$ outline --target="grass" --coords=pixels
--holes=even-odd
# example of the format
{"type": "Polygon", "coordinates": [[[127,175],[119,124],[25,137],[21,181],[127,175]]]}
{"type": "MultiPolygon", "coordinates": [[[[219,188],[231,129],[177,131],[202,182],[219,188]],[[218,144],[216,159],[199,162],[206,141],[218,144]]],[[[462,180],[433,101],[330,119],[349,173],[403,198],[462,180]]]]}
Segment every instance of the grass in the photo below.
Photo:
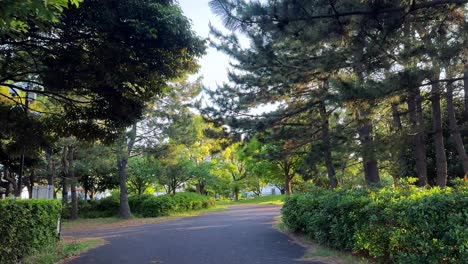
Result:
{"type": "Polygon", "coordinates": [[[219,200],[215,203],[218,205],[226,205],[247,204],[267,204],[280,205],[284,204],[285,195],[272,195],[268,196],[265,196],[257,197],[249,199],[242,199],[238,201],[228,200],[219,200]]]}
{"type": "Polygon", "coordinates": [[[212,212],[223,210],[227,208],[226,206],[216,205],[214,207],[180,213],[174,213],[169,216],[150,218],[141,218],[136,216],[130,219],[122,219],[117,217],[99,218],[84,218],[71,221],[72,220],[63,220],[62,225],[62,231],[67,232],[75,232],[80,231],[123,227],[136,226],[140,225],[158,223],[178,219],[182,217],[190,217],[212,212]]]}
{"type": "Polygon", "coordinates": [[[100,238],[90,238],[88,239],[84,239],[72,241],[61,241],[53,245],[49,246],[38,252],[24,259],[22,263],[27,264],[52,264],[59,263],[64,260],[78,255],[84,252],[102,245],[106,242],[100,238]]]}
{"type": "Polygon", "coordinates": [[[291,233],[284,224],[281,220],[281,216],[278,216],[275,220],[274,227],[280,231],[280,232],[284,233],[290,237],[298,244],[306,248],[306,252],[302,259],[302,260],[307,261],[314,261],[321,262],[327,264],[368,264],[373,263],[368,259],[352,255],[350,252],[345,252],[332,249],[322,245],[318,244],[306,236],[298,234],[291,233]]]}

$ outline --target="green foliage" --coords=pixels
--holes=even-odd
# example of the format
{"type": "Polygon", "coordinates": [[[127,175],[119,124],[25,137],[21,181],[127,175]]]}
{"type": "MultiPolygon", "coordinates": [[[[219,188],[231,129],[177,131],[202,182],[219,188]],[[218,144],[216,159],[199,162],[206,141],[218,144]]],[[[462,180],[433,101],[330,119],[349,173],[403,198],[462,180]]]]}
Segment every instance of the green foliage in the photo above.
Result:
{"type": "Polygon", "coordinates": [[[58,240],[57,226],[60,215],[61,205],[59,201],[55,200],[0,200],[0,263],[5,264],[18,262],[24,257],[54,243],[58,240]]]}
{"type": "Polygon", "coordinates": [[[290,230],[306,233],[313,239],[320,243],[337,249],[352,250],[375,258],[381,261],[392,261],[398,263],[466,263],[468,256],[468,225],[466,221],[468,214],[468,194],[465,189],[452,190],[435,188],[428,190],[408,186],[398,189],[384,189],[376,191],[367,189],[344,190],[332,191],[321,189],[313,189],[309,193],[288,197],[282,212],[284,222],[290,230]]]}
{"type": "MultiPolygon", "coordinates": [[[[175,195],[164,195],[155,197],[151,194],[130,196],[128,199],[131,211],[138,216],[149,217],[153,217],[166,216],[172,213],[183,212],[205,208],[209,208],[215,206],[215,201],[213,198],[189,192],[185,192],[183,193],[178,193],[175,195]]],[[[119,209],[119,198],[115,196],[111,196],[95,201],[79,201],[79,207],[80,217],[85,218],[96,218],[117,216],[119,209]]],[[[69,217],[69,208],[64,209],[64,216],[69,217]]]]}
{"type": "Polygon", "coordinates": [[[130,196],[128,199],[129,205],[132,213],[135,214],[139,214],[141,215],[144,210],[144,207],[142,206],[144,201],[152,197],[155,197],[151,194],[147,194],[143,195],[138,195],[130,196]]]}
{"type": "Polygon", "coordinates": [[[215,204],[215,200],[212,198],[194,193],[178,193],[174,195],[166,195],[147,198],[142,204],[143,209],[142,216],[147,217],[151,217],[166,216],[172,213],[181,212],[200,209],[213,207],[215,204]]]}

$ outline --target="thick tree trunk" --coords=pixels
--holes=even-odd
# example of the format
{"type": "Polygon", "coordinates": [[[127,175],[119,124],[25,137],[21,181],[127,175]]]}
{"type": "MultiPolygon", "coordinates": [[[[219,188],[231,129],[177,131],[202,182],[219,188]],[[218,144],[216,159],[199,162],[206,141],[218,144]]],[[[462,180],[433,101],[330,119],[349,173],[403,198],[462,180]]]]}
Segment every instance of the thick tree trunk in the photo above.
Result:
{"type": "Polygon", "coordinates": [[[15,196],[18,191],[18,187],[16,179],[12,176],[11,175],[10,168],[9,170],[8,166],[4,166],[4,179],[8,181],[10,184],[10,186],[7,190],[6,196],[7,196],[11,193],[15,196]]]}
{"type": "Polygon", "coordinates": [[[63,177],[62,180],[62,204],[66,205],[68,202],[68,197],[67,182],[66,177],[63,177]]]}
{"type": "Polygon", "coordinates": [[[117,156],[117,166],[119,178],[120,190],[120,197],[119,216],[122,218],[127,219],[131,217],[131,213],[130,208],[128,202],[127,177],[127,166],[129,157],[133,149],[136,139],[137,125],[135,122],[132,127],[127,136],[123,136],[119,147],[119,153],[117,156]]]}
{"type": "MultiPolygon", "coordinates": [[[[436,159],[436,166],[437,176],[436,181],[438,186],[445,187],[447,182],[447,164],[443,134],[442,119],[441,107],[440,98],[440,85],[441,84],[437,83],[432,84],[431,93],[432,117],[433,133],[433,137],[435,149],[436,159]]],[[[437,71],[433,76],[432,81],[436,81],[439,80],[440,71],[437,71]]]]}
{"type": "Polygon", "coordinates": [[[415,88],[417,89],[411,92],[410,90],[407,102],[408,106],[409,117],[411,124],[411,133],[410,138],[413,144],[413,155],[415,159],[416,167],[416,171],[418,179],[418,186],[425,186],[428,184],[427,175],[427,163],[425,138],[424,127],[424,121],[422,115],[422,105],[420,93],[419,88],[415,88]]]}
{"type": "Polygon", "coordinates": [[[322,100],[319,105],[319,110],[321,118],[321,126],[322,138],[324,154],[324,158],[328,176],[330,183],[330,188],[333,189],[337,186],[337,181],[335,175],[335,170],[333,164],[332,156],[330,139],[329,130],[329,117],[325,105],[322,100]]]}
{"type": "Polygon", "coordinates": [[[466,153],[462,138],[459,129],[456,118],[455,113],[453,102],[453,87],[452,83],[447,83],[447,92],[446,96],[447,110],[449,121],[449,125],[453,141],[454,141],[460,162],[462,163],[464,171],[464,175],[468,175],[468,157],[466,153]]]}
{"type": "Polygon", "coordinates": [[[75,146],[70,146],[69,149],[69,172],[71,191],[71,197],[72,203],[71,214],[70,219],[74,220],[78,218],[78,200],[76,187],[77,183],[77,180],[75,176],[74,169],[74,165],[73,167],[74,162],[75,146]]]}
{"type": "Polygon", "coordinates": [[[468,58],[464,66],[464,115],[465,123],[468,123],[468,58]]]}
{"type": "Polygon", "coordinates": [[[292,178],[288,173],[285,178],[285,194],[288,196],[292,194],[292,184],[291,182],[292,178]]]}
{"type": "Polygon", "coordinates": [[[234,193],[234,199],[235,201],[239,201],[239,189],[238,187],[234,187],[233,191],[234,193]]]}
{"type": "Polygon", "coordinates": [[[362,151],[363,167],[365,176],[365,180],[368,185],[374,185],[380,183],[380,179],[377,161],[375,157],[375,149],[374,142],[372,136],[372,126],[370,120],[368,120],[368,113],[364,110],[359,110],[358,131],[362,147],[362,151]]]}
{"type": "MultiPolygon", "coordinates": [[[[397,157],[392,159],[398,164],[395,165],[397,169],[398,170],[391,172],[394,182],[395,185],[398,185],[400,177],[406,163],[405,159],[403,155],[403,145],[405,144],[397,144],[397,149],[393,149],[396,150],[392,154],[393,157],[394,153],[397,157]]],[[[401,121],[400,114],[398,110],[398,105],[397,103],[393,103],[391,104],[392,116],[392,120],[393,126],[392,130],[396,137],[396,139],[400,142],[405,140],[402,136],[402,126],[401,121]]]]}
{"type": "Polygon", "coordinates": [[[36,179],[36,175],[35,170],[36,169],[32,168],[31,173],[28,180],[28,184],[27,189],[28,187],[28,193],[29,199],[32,199],[33,195],[33,189],[36,179]]]}
{"type": "Polygon", "coordinates": [[[466,38],[464,42],[465,46],[464,55],[463,61],[464,65],[464,111],[464,117],[465,125],[467,125],[468,123],[468,41],[466,38]]]}
{"type": "Polygon", "coordinates": [[[131,213],[128,201],[127,179],[126,171],[127,163],[128,161],[126,157],[121,157],[117,162],[117,167],[119,179],[120,193],[120,197],[119,216],[122,218],[127,219],[131,217],[131,213]]]}

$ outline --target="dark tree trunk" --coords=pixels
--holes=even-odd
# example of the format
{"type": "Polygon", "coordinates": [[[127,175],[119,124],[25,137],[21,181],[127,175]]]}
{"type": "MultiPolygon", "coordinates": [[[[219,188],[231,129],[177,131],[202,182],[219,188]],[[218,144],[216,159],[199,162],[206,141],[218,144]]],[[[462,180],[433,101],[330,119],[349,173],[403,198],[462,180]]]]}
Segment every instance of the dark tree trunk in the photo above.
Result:
{"type": "Polygon", "coordinates": [[[468,40],[465,40],[464,62],[464,107],[464,118],[465,124],[468,124],[468,40]]]}
{"type": "Polygon", "coordinates": [[[372,136],[372,126],[370,120],[368,120],[368,113],[362,109],[359,110],[358,131],[360,139],[362,146],[363,169],[364,169],[365,180],[368,185],[374,185],[380,183],[380,178],[378,168],[377,161],[375,157],[375,149],[374,142],[372,136]]]}
{"type": "Polygon", "coordinates": [[[4,168],[4,179],[8,181],[10,184],[10,186],[7,190],[6,196],[7,196],[11,193],[16,196],[18,187],[17,182],[14,176],[11,176],[11,172],[8,166],[5,165],[4,168]]]}
{"type": "Polygon", "coordinates": [[[122,218],[127,219],[131,217],[131,213],[128,201],[128,192],[126,182],[127,184],[127,178],[126,171],[127,163],[128,161],[126,157],[122,157],[118,160],[117,165],[117,167],[119,179],[120,193],[120,197],[119,216],[122,218]]]}
{"type": "Polygon", "coordinates": [[[285,192],[286,196],[288,196],[292,194],[292,187],[291,180],[292,180],[290,176],[288,175],[286,175],[285,180],[285,192]]]}
{"type": "Polygon", "coordinates": [[[234,187],[233,191],[234,193],[234,199],[235,201],[239,201],[239,189],[238,187],[234,187]]]}
{"type": "Polygon", "coordinates": [[[409,117],[411,124],[411,133],[410,138],[413,144],[413,155],[415,159],[416,165],[416,171],[418,179],[418,185],[422,187],[428,185],[427,174],[427,166],[426,149],[424,127],[424,120],[422,116],[422,103],[419,88],[413,91],[410,91],[407,102],[408,106],[409,117]]]}
{"type": "MultiPolygon", "coordinates": [[[[440,85],[441,84],[437,83],[432,84],[431,93],[432,117],[433,133],[433,137],[435,149],[436,159],[436,166],[437,176],[436,181],[438,186],[445,187],[447,182],[447,163],[445,149],[443,134],[442,121],[441,107],[440,100],[440,85]]],[[[433,81],[439,80],[439,76],[440,72],[439,71],[433,75],[433,81]]]]}
{"type": "Polygon", "coordinates": [[[66,177],[63,177],[62,180],[62,202],[64,205],[68,203],[68,195],[67,184],[66,177]]]}
{"type": "Polygon", "coordinates": [[[333,189],[337,186],[337,183],[335,175],[335,170],[333,164],[332,156],[330,139],[329,130],[329,118],[328,114],[326,110],[325,103],[321,101],[319,106],[320,110],[321,122],[322,138],[324,150],[324,158],[327,170],[328,177],[330,182],[330,188],[333,189]]]}
{"type": "Polygon", "coordinates": [[[196,184],[196,189],[198,193],[202,195],[206,195],[205,184],[201,182],[200,182],[196,184]]]}
{"type": "Polygon", "coordinates": [[[403,144],[406,143],[406,139],[403,137],[402,132],[402,126],[400,114],[398,108],[398,104],[393,102],[391,106],[392,112],[393,130],[396,135],[397,135],[399,142],[403,141],[402,144],[397,144],[398,148],[396,151],[397,158],[393,160],[398,163],[398,172],[394,172],[393,174],[394,184],[398,185],[398,180],[400,177],[401,172],[406,166],[406,160],[404,156],[403,148],[404,148],[403,144]]]}
{"type": "Polygon", "coordinates": [[[453,87],[452,83],[448,83],[447,86],[446,102],[447,104],[447,112],[449,120],[449,125],[452,137],[455,144],[459,159],[463,166],[464,171],[464,175],[468,175],[468,157],[466,153],[462,138],[460,133],[455,114],[455,111],[453,103],[453,87]]]}
{"type": "Polygon", "coordinates": [[[136,139],[137,125],[135,122],[132,127],[127,136],[123,135],[120,143],[119,150],[119,155],[117,155],[117,166],[119,179],[120,191],[120,197],[119,216],[122,218],[127,219],[131,217],[131,213],[130,208],[128,202],[127,177],[127,166],[129,157],[133,149],[136,139]]]}
{"type": "Polygon", "coordinates": [[[27,189],[28,187],[28,193],[29,199],[32,199],[33,195],[33,189],[36,179],[35,169],[33,168],[31,171],[31,173],[28,180],[28,184],[27,189]]]}
{"type": "Polygon", "coordinates": [[[50,149],[47,149],[46,152],[47,170],[47,181],[48,185],[54,186],[55,176],[55,165],[53,159],[52,154],[50,149]]]}
{"type": "Polygon", "coordinates": [[[73,167],[74,162],[75,146],[70,146],[69,149],[69,175],[70,179],[72,207],[71,210],[71,219],[74,220],[78,218],[78,200],[76,187],[77,183],[77,180],[75,176],[74,169],[74,165],[73,167]]]}

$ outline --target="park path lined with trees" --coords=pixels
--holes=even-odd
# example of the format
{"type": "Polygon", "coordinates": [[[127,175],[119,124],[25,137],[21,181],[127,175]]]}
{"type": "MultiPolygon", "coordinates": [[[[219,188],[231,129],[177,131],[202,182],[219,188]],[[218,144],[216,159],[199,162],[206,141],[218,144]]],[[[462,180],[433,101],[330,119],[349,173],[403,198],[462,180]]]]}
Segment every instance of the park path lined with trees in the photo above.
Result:
{"type": "MultiPolygon", "coordinates": [[[[323,245],[351,252],[383,262],[422,262],[465,263],[468,258],[467,210],[468,158],[466,151],[468,139],[468,0],[317,0],[275,0],[259,1],[237,0],[210,0],[210,8],[223,21],[224,29],[211,28],[211,38],[205,40],[196,35],[176,0],[32,0],[28,1],[2,1],[0,16],[0,235],[0,263],[14,263],[56,242],[58,218],[157,217],[214,206],[215,199],[234,201],[278,192],[287,196],[283,213],[286,228],[306,234],[323,245]],[[203,78],[192,80],[188,75],[198,72],[198,59],[207,51],[208,44],[231,57],[229,80],[217,87],[204,87],[203,78]],[[31,199],[36,186],[53,187],[53,200],[20,200],[24,187],[31,199]],[[111,195],[103,199],[95,199],[104,193],[111,195]]],[[[209,223],[230,221],[220,214],[199,218],[209,223]]],[[[253,206],[262,221],[272,216],[253,206]]],[[[250,225],[237,225],[236,235],[242,235],[242,227],[254,231],[250,225]]],[[[265,239],[265,254],[277,247],[265,239]]],[[[275,254],[293,256],[279,248],[275,254]]],[[[258,229],[259,234],[270,235],[265,229],[258,229]]],[[[244,250],[254,250],[259,244],[253,244],[244,250]]],[[[154,246],[163,247],[169,238],[154,246]]],[[[226,212],[235,218],[236,210],[226,212]]]]}
{"type": "Polygon", "coordinates": [[[305,250],[287,237],[273,228],[274,217],[280,214],[280,206],[272,206],[244,205],[242,206],[233,206],[228,210],[180,220],[134,227],[79,233],[73,233],[74,236],[95,236],[102,237],[108,240],[108,244],[88,252],[76,259],[68,262],[72,264],[89,263],[184,263],[201,264],[213,264],[224,263],[228,264],[245,263],[291,264],[296,263],[318,263],[299,260],[304,256],[305,250]]]}

